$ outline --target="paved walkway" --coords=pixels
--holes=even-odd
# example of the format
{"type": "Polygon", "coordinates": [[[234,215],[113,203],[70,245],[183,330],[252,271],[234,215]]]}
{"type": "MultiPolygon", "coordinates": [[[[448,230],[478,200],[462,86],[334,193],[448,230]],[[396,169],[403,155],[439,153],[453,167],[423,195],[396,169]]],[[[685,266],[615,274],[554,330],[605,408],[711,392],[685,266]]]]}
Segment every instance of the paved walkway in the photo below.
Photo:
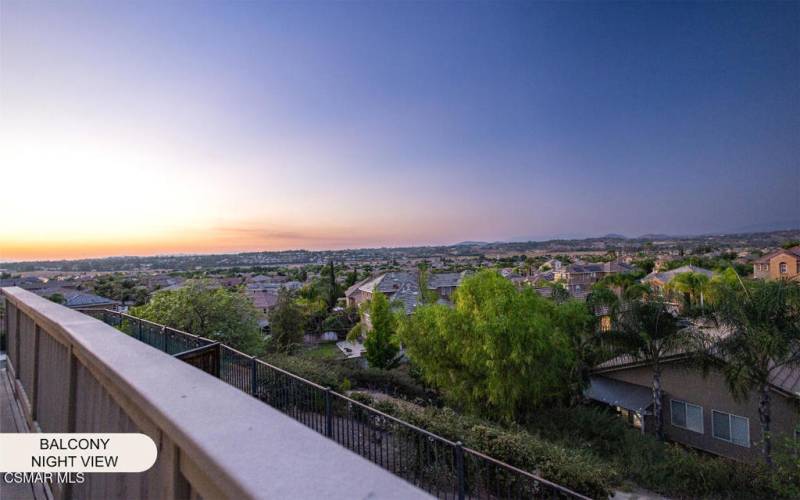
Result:
{"type": "MultiPolygon", "coordinates": [[[[0,371],[0,433],[13,433],[28,432],[25,420],[16,403],[6,370],[3,367],[0,371]]],[[[43,486],[39,484],[23,483],[5,483],[0,472],[0,500],[43,500],[47,498],[43,486]]]]}

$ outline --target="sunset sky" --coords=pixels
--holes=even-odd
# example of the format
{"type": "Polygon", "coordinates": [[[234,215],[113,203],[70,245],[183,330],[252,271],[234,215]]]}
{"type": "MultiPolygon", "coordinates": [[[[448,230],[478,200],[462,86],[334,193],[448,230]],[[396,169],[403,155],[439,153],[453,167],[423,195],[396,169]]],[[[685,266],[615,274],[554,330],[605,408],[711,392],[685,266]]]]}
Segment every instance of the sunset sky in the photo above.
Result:
{"type": "Polygon", "coordinates": [[[800,209],[800,3],[410,3],[143,2],[1,2],[0,7],[0,260],[119,255],[436,244],[472,240],[542,239],[557,236],[727,231],[797,219],[800,209]]]}

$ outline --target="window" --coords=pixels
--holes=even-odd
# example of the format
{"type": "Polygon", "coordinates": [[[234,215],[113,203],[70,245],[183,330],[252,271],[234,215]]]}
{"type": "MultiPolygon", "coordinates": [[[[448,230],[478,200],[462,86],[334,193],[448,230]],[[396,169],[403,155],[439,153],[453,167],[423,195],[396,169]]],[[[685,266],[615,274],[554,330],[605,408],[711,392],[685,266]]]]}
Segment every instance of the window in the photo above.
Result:
{"type": "Polygon", "coordinates": [[[745,447],[750,447],[749,423],[749,419],[742,417],[714,410],[712,410],[712,433],[715,438],[745,447]]]}
{"type": "Polygon", "coordinates": [[[781,262],[779,267],[781,275],[787,273],[787,265],[785,262],[781,262]]]}
{"type": "Polygon", "coordinates": [[[703,410],[701,406],[695,405],[677,400],[671,400],[671,422],[673,426],[685,429],[702,434],[704,432],[703,417],[703,410]]]}

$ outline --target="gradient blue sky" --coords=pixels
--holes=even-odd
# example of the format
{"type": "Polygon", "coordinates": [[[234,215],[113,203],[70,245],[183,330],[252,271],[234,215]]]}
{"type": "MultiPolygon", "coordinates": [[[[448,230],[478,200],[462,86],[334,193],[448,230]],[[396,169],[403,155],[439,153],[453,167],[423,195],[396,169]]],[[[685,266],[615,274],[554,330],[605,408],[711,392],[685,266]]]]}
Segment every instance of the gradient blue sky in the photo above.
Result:
{"type": "Polygon", "coordinates": [[[711,232],[797,219],[800,212],[800,3],[522,3],[18,2],[2,0],[0,10],[0,183],[24,188],[0,197],[0,209],[24,214],[0,223],[0,259],[36,257],[450,243],[468,239],[499,240],[574,235],[711,232]],[[38,198],[35,193],[46,194],[29,216],[20,210],[38,198]]]}

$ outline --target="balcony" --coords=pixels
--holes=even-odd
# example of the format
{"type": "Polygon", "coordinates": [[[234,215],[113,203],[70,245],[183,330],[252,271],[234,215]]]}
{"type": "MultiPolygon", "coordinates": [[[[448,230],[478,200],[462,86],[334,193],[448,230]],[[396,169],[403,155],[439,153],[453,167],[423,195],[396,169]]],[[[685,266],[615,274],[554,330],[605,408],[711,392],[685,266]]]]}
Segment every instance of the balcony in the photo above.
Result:
{"type": "MultiPolygon", "coordinates": [[[[53,498],[368,498],[427,498],[427,494],[306,426],[219,379],[87,315],[66,308],[14,286],[1,291],[6,300],[7,364],[0,372],[0,402],[3,411],[0,432],[141,432],[151,437],[158,447],[158,458],[152,469],[140,474],[87,474],[84,484],[50,484],[53,498]]],[[[25,494],[25,498],[42,498],[34,487],[20,493],[3,484],[3,494],[25,494]]]]}

